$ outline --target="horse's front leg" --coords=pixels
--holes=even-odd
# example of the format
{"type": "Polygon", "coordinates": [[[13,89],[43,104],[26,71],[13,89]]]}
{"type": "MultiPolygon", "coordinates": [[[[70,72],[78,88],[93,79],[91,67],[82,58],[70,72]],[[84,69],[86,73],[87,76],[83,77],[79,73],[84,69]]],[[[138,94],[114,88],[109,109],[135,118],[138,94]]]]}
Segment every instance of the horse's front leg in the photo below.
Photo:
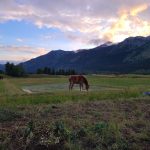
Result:
{"type": "Polygon", "coordinates": [[[80,86],[80,91],[83,90],[83,83],[81,81],[80,86]]]}
{"type": "Polygon", "coordinates": [[[72,83],[71,86],[71,91],[73,89],[74,83],[72,83]]]}
{"type": "Polygon", "coordinates": [[[80,91],[83,90],[83,84],[84,83],[80,82],[80,91]]]}
{"type": "Polygon", "coordinates": [[[81,87],[83,91],[83,83],[81,83],[81,87]]]}

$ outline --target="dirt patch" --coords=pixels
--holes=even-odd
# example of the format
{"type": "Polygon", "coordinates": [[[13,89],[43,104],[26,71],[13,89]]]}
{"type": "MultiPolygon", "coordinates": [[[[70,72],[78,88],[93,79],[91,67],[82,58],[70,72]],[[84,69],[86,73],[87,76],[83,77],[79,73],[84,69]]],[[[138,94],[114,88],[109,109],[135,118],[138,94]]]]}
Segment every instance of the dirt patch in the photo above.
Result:
{"type": "MultiPolygon", "coordinates": [[[[28,148],[54,148],[59,149],[61,140],[63,140],[63,146],[68,142],[68,135],[71,141],[75,138],[81,142],[77,143],[86,148],[89,143],[91,147],[92,145],[96,146],[102,142],[100,138],[102,134],[105,139],[110,145],[115,142],[114,136],[118,138],[116,141],[120,141],[122,143],[117,143],[119,148],[120,144],[125,148],[128,146],[133,149],[137,147],[139,149],[143,149],[150,145],[149,144],[150,135],[148,134],[150,130],[150,122],[147,118],[149,113],[148,106],[150,105],[150,101],[148,100],[114,101],[108,100],[106,101],[101,101],[73,103],[72,102],[63,104],[44,105],[36,106],[18,106],[16,109],[23,112],[24,116],[23,118],[19,118],[14,121],[0,123],[0,143],[4,145],[6,143],[12,147],[17,148],[22,145],[28,145],[28,148]],[[53,132],[58,128],[60,132],[55,132],[58,134],[62,134],[57,137],[53,132]],[[19,139],[20,145],[16,145],[19,139]],[[57,121],[60,124],[56,125],[57,121]],[[146,143],[146,146],[143,144],[146,143]],[[26,138],[24,137],[26,134],[26,138]],[[80,137],[82,134],[82,138],[80,137]]],[[[62,149],[65,147],[61,147],[62,149]]]]}

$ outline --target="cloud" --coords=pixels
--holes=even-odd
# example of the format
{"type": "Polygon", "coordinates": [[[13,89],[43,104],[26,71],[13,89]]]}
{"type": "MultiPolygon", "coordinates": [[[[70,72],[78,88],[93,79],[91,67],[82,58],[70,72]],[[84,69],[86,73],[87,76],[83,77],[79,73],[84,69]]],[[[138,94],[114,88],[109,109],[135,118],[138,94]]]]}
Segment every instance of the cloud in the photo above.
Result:
{"type": "Polygon", "coordinates": [[[141,12],[145,11],[148,7],[148,5],[144,4],[128,9],[123,9],[119,10],[119,16],[117,20],[113,23],[104,35],[105,36],[106,36],[108,40],[116,42],[121,41],[126,38],[130,36],[137,36],[141,35],[142,36],[146,36],[150,35],[150,21],[147,21],[143,19],[138,16],[141,12]]]}
{"type": "Polygon", "coordinates": [[[148,5],[146,4],[142,4],[144,5],[140,5],[133,8],[132,9],[130,13],[132,16],[135,16],[141,12],[145,11],[148,7],[148,5]]]}
{"type": "Polygon", "coordinates": [[[88,43],[94,45],[98,46],[98,45],[102,44],[102,40],[100,39],[92,39],[88,41],[88,43]]]}
{"type": "Polygon", "coordinates": [[[7,56],[5,57],[9,60],[27,60],[31,58],[39,56],[47,53],[48,51],[44,48],[39,47],[23,46],[7,45],[0,45],[0,52],[1,54],[0,59],[3,60],[3,56],[7,56]]]}
{"type": "MultiPolygon", "coordinates": [[[[57,28],[63,32],[68,38],[68,33],[73,35],[75,40],[74,32],[79,32],[82,39],[78,36],[79,39],[76,38],[76,41],[81,42],[92,44],[97,44],[102,42],[106,42],[107,40],[111,41],[116,42],[125,38],[129,36],[140,35],[145,36],[150,34],[150,29],[149,31],[150,24],[150,20],[146,19],[145,14],[149,7],[149,0],[128,0],[124,1],[118,0],[82,0],[84,1],[78,0],[57,0],[53,1],[47,0],[44,1],[40,0],[0,0],[0,22],[3,22],[11,20],[16,20],[20,21],[23,20],[31,22],[40,28],[46,27],[47,28],[57,28]]],[[[48,36],[44,38],[47,39],[52,38],[48,36]]]]}
{"type": "Polygon", "coordinates": [[[0,51],[3,52],[1,51],[14,52],[24,53],[33,54],[37,54],[41,55],[46,53],[48,51],[44,48],[39,48],[28,46],[22,46],[8,45],[0,45],[0,51]]]}
{"type": "Polygon", "coordinates": [[[94,32],[92,37],[92,39],[90,35],[84,34],[77,34],[69,33],[68,35],[67,33],[67,38],[71,40],[72,41],[79,43],[85,43],[87,45],[96,45],[97,46],[103,43],[104,41],[104,39],[98,37],[100,36],[97,36],[96,33],[94,37],[94,32]]]}
{"type": "Polygon", "coordinates": [[[16,41],[21,42],[23,42],[25,40],[21,38],[17,38],[16,41]]]}

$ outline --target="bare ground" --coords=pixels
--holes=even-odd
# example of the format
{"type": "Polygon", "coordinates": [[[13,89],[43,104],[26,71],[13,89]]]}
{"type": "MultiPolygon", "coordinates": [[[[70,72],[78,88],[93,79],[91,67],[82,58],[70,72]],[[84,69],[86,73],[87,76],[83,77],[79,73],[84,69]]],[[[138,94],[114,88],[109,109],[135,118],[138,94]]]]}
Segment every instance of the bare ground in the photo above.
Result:
{"type": "MultiPolygon", "coordinates": [[[[150,146],[150,99],[138,99],[134,100],[119,100],[114,101],[110,100],[79,103],[71,103],[48,105],[26,106],[19,106],[14,110],[20,113],[20,116],[15,117],[9,121],[0,121],[0,144],[3,149],[37,149],[41,146],[41,149],[52,149],[52,147],[55,149],[68,149],[63,147],[60,148],[60,144],[66,144],[66,143],[54,142],[50,144],[46,142],[46,144],[42,143],[41,145],[41,138],[51,137],[49,133],[52,129],[56,122],[63,122],[69,130],[73,131],[82,128],[88,129],[90,127],[94,126],[100,122],[105,122],[117,126],[114,132],[119,132],[122,136],[128,143],[130,149],[142,149],[148,150],[150,146]],[[28,134],[26,137],[26,130],[33,130],[28,134]]],[[[81,149],[85,148],[86,149],[92,145],[88,146],[84,144],[83,145],[85,138],[81,138],[79,143],[81,143],[81,149]]],[[[108,147],[104,145],[103,149],[107,149],[108,147]]],[[[96,138],[94,134],[93,138],[96,138]]],[[[97,139],[94,140],[97,141],[97,139]]]]}

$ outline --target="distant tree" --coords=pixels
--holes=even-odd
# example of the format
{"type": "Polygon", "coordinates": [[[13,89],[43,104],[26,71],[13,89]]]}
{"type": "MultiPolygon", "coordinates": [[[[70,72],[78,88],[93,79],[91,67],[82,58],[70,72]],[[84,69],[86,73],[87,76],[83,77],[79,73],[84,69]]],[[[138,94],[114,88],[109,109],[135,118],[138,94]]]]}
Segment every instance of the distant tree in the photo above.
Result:
{"type": "Polygon", "coordinates": [[[18,77],[25,76],[25,72],[23,67],[20,65],[15,65],[12,63],[7,62],[5,65],[5,72],[6,74],[11,76],[18,77]]]}
{"type": "Polygon", "coordinates": [[[37,74],[50,74],[48,75],[54,74],[55,71],[50,68],[46,67],[42,68],[37,69],[36,73],[37,71],[37,74]]]}
{"type": "Polygon", "coordinates": [[[4,71],[2,70],[0,70],[0,74],[4,74],[4,71]]]}
{"type": "Polygon", "coordinates": [[[56,71],[56,74],[59,75],[64,75],[64,69],[58,69],[60,70],[56,71]]]}
{"type": "Polygon", "coordinates": [[[21,77],[26,75],[24,74],[26,74],[24,69],[22,65],[17,65],[15,66],[16,70],[16,76],[21,77]]]}
{"type": "Polygon", "coordinates": [[[51,68],[45,67],[44,66],[43,73],[46,74],[51,74],[51,68]]]}
{"type": "Polygon", "coordinates": [[[55,75],[56,73],[55,69],[53,68],[52,67],[51,75],[55,75]]]}
{"type": "Polygon", "coordinates": [[[73,75],[77,74],[75,70],[73,69],[70,69],[66,70],[64,74],[67,75],[73,75]]]}
{"type": "Polygon", "coordinates": [[[47,70],[48,74],[52,75],[51,74],[51,68],[47,68],[49,69],[47,70]]]}
{"type": "Polygon", "coordinates": [[[65,70],[63,69],[61,69],[61,74],[64,75],[65,75],[65,70]]]}
{"type": "Polygon", "coordinates": [[[43,69],[39,69],[41,68],[37,69],[37,74],[43,74],[43,69]]]}
{"type": "Polygon", "coordinates": [[[73,69],[69,69],[63,70],[65,69],[60,69],[56,70],[53,68],[43,67],[45,68],[41,68],[37,69],[36,73],[37,71],[37,74],[43,74],[56,75],[72,75],[77,74],[75,70],[73,69]]]}
{"type": "Polygon", "coordinates": [[[7,75],[11,75],[12,74],[13,64],[10,64],[8,61],[5,65],[5,72],[7,75]]]}
{"type": "Polygon", "coordinates": [[[74,75],[76,74],[75,70],[71,69],[70,72],[73,76],[74,75]]]}

